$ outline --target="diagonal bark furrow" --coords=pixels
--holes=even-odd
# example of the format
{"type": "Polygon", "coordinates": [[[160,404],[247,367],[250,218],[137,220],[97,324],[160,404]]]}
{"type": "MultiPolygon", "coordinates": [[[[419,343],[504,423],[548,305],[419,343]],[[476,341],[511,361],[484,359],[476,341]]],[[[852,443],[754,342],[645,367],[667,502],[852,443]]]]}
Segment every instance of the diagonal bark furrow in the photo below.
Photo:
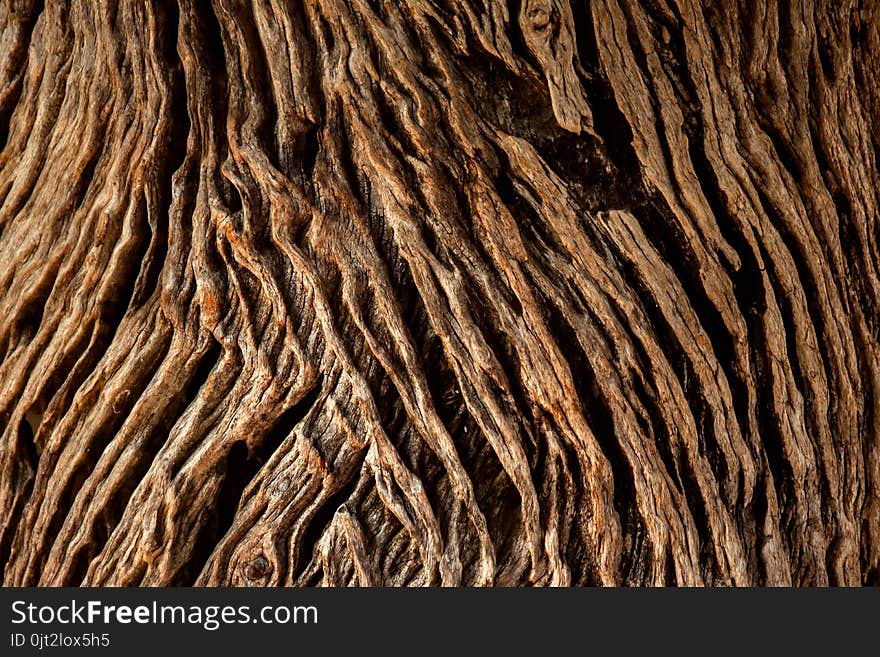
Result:
{"type": "Polygon", "coordinates": [[[0,71],[0,151],[4,148],[8,140],[11,117],[12,113],[20,101],[23,90],[23,73],[26,69],[30,43],[36,24],[44,10],[44,0],[25,0],[21,2],[13,2],[0,9],[0,28],[5,35],[2,55],[3,67],[0,71]]]}
{"type": "Polygon", "coordinates": [[[877,8],[853,1],[795,0],[780,3],[517,0],[254,2],[76,2],[0,8],[0,226],[0,375],[0,574],[12,585],[626,585],[871,584],[880,572],[880,394],[878,237],[880,97],[872,85],[880,36],[877,8]]]}

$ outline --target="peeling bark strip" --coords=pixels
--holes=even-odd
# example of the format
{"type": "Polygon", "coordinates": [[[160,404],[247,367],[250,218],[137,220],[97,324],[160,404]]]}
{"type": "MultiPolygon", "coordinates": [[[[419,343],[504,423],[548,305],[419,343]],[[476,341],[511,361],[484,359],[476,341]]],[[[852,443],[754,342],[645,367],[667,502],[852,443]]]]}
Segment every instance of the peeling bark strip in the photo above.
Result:
{"type": "Polygon", "coordinates": [[[876,584],[880,579],[880,92],[880,3],[863,0],[708,1],[688,0],[258,0],[7,1],[0,8],[0,577],[6,585],[803,584],[876,584]]]}

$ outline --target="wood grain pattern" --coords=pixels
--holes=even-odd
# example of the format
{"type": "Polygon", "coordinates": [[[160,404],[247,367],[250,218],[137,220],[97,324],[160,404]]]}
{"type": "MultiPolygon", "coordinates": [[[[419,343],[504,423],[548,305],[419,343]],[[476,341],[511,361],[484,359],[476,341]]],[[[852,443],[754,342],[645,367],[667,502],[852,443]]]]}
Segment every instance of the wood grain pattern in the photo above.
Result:
{"type": "Polygon", "coordinates": [[[867,0],[210,0],[6,0],[0,6],[0,577],[6,585],[855,585],[880,583],[880,301],[878,208],[880,204],[880,3],[867,0]]]}

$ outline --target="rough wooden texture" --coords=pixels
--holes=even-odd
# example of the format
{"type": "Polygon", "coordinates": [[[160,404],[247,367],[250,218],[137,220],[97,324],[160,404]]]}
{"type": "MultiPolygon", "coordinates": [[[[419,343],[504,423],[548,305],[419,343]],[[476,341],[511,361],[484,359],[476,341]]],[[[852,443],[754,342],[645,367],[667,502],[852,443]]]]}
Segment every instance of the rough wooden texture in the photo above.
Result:
{"type": "Polygon", "coordinates": [[[0,571],[6,585],[295,585],[876,584],[880,579],[880,228],[880,3],[870,0],[264,0],[2,1],[0,9],[0,571]]]}

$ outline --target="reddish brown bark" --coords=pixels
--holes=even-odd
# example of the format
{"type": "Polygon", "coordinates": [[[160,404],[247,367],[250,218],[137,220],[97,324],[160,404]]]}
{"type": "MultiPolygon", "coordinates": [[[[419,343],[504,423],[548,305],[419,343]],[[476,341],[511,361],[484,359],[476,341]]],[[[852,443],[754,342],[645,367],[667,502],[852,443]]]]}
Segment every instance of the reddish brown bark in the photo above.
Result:
{"type": "Polygon", "coordinates": [[[854,1],[537,0],[108,1],[4,2],[0,12],[0,563],[5,585],[610,584],[868,584],[880,578],[880,344],[878,258],[880,4],[854,1]]]}

